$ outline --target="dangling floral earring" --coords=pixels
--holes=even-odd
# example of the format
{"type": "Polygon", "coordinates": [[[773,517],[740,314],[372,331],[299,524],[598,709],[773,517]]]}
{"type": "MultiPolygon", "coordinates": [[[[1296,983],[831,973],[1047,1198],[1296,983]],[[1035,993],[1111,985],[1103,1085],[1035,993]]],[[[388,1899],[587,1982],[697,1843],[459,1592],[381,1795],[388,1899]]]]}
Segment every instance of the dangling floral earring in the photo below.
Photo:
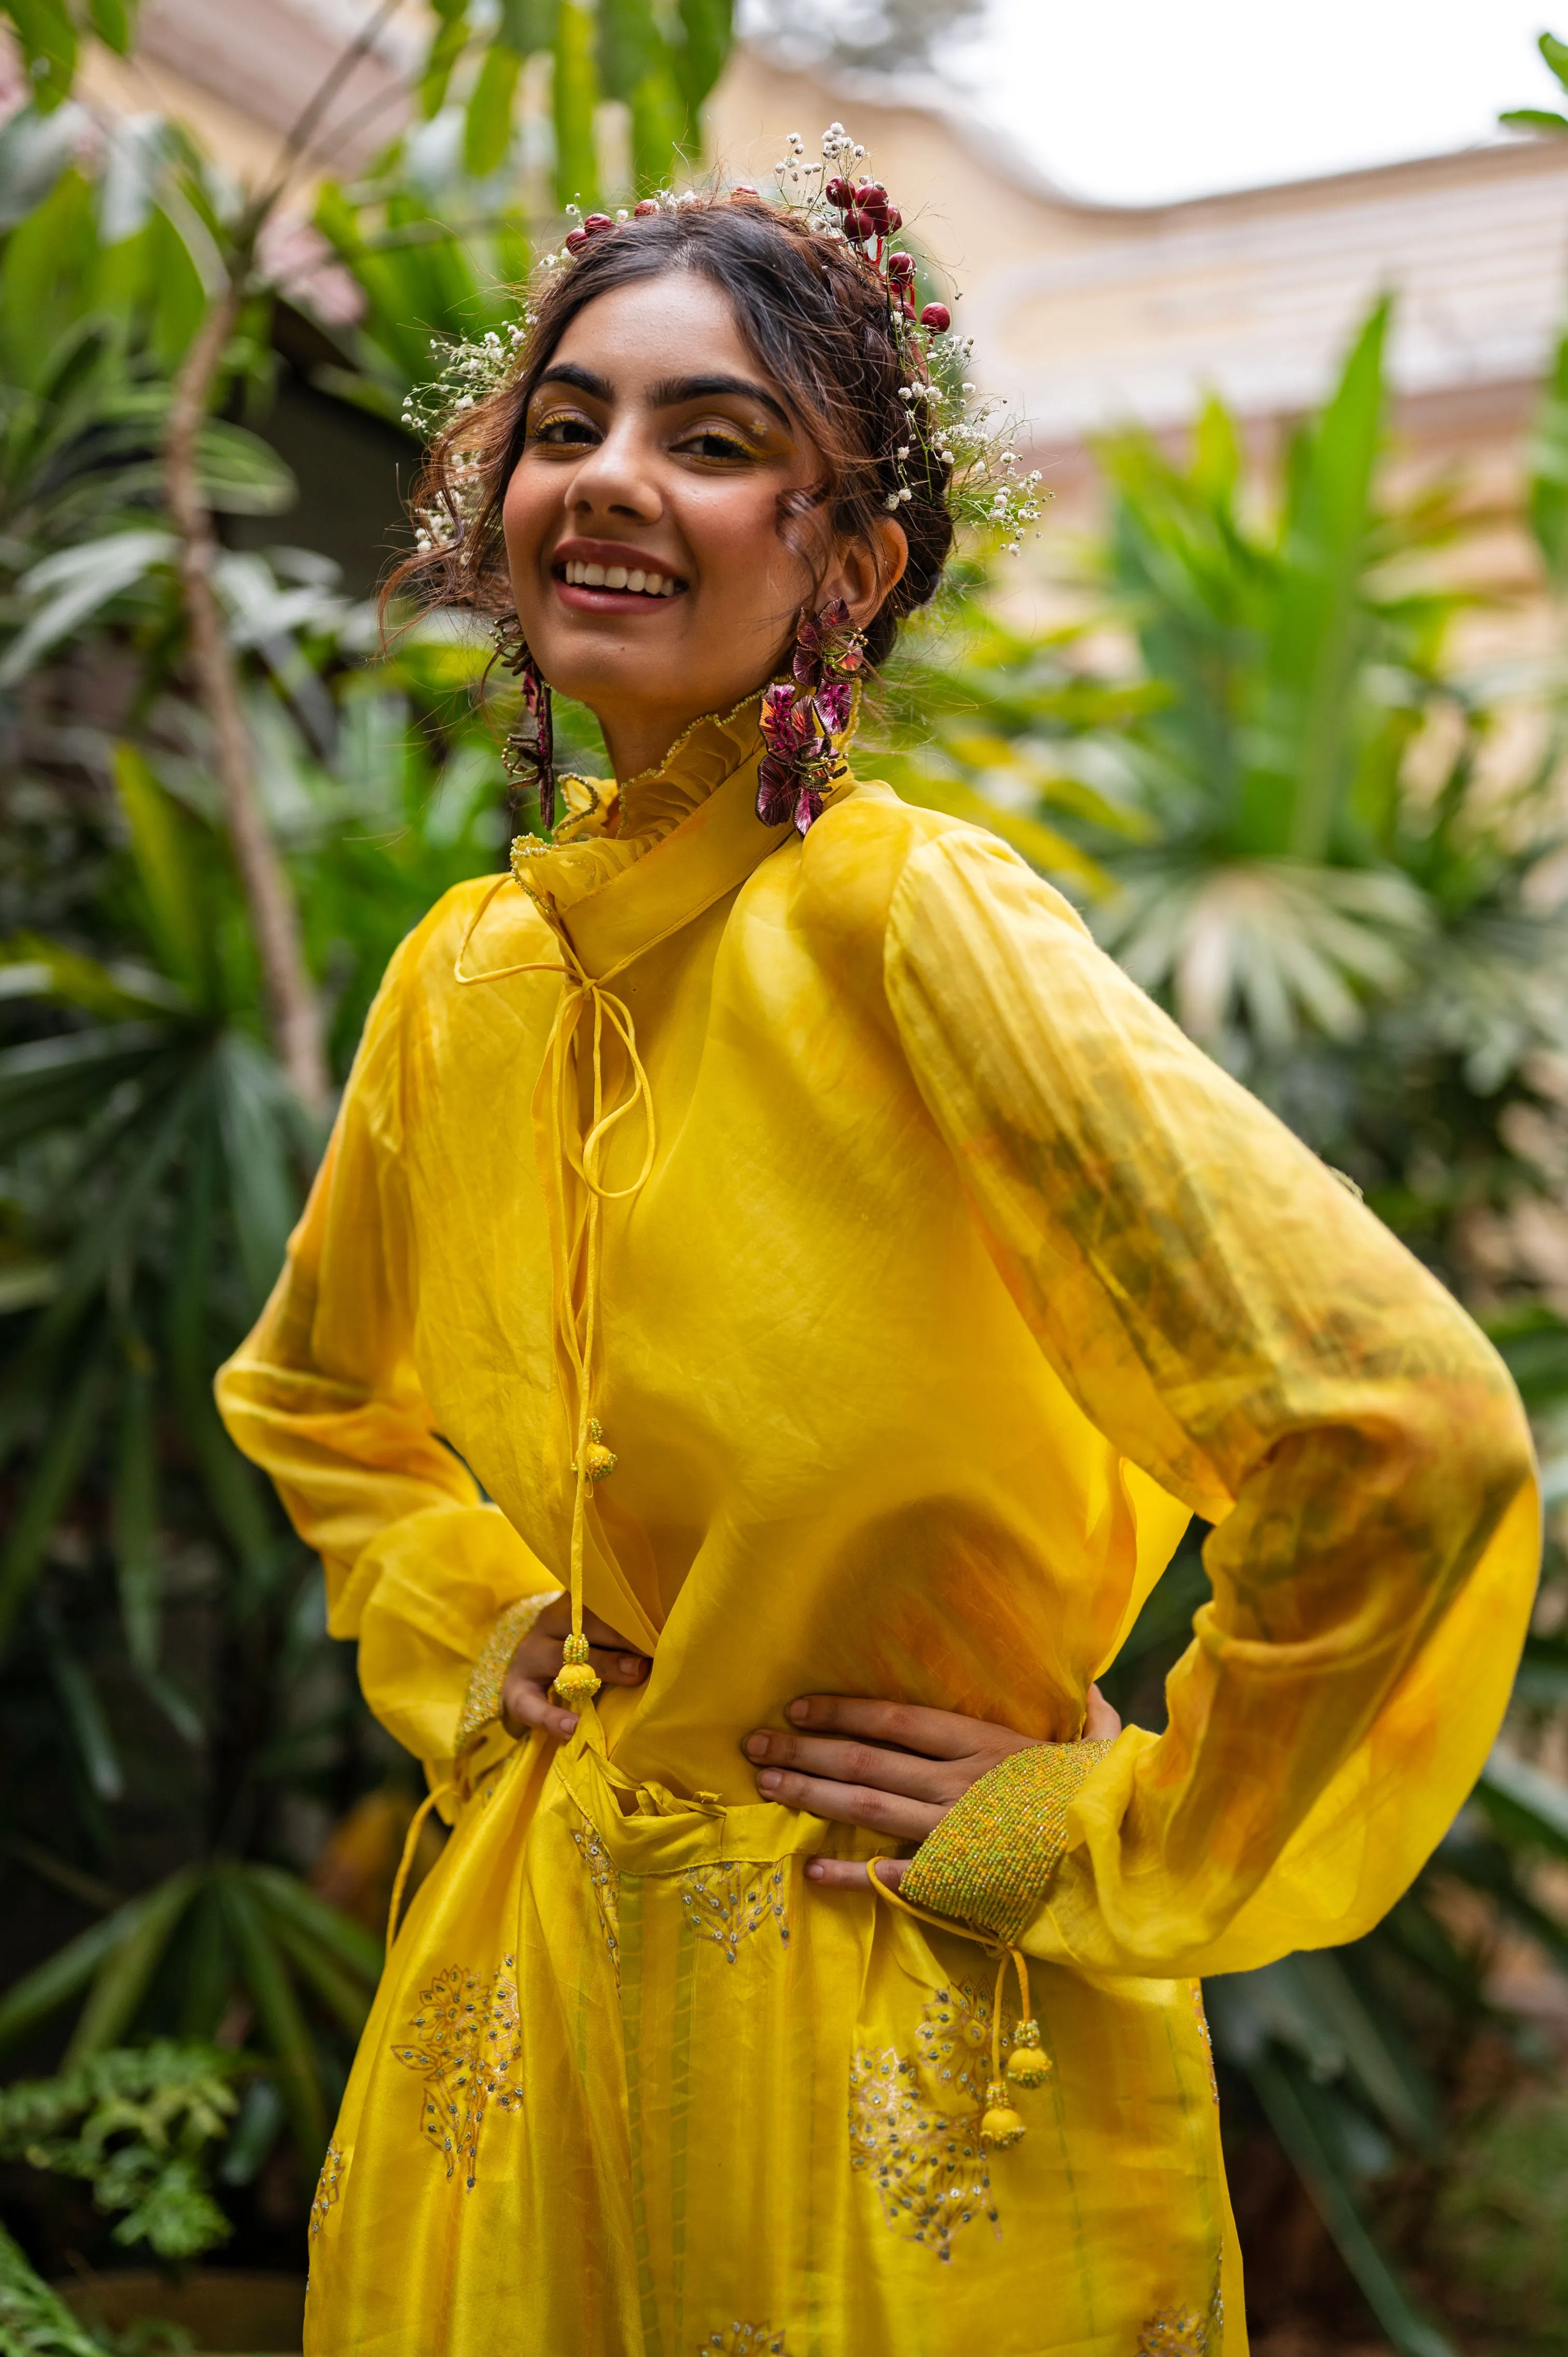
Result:
{"type": "Polygon", "coordinates": [[[758,769],[757,817],[768,827],[790,821],[803,836],[821,813],[825,796],[846,770],[832,741],[849,724],[855,682],[865,664],[863,634],[850,622],[846,603],[840,597],[812,616],[803,608],[798,621],[792,680],[770,683],[764,694],[760,721],[768,749],[758,769]]]}
{"type": "Polygon", "coordinates": [[[541,824],[548,834],[554,828],[556,789],[553,758],[553,706],[550,688],[537,669],[515,616],[496,619],[490,630],[499,663],[519,680],[523,699],[517,723],[502,748],[503,766],[516,785],[536,789],[541,824]]]}

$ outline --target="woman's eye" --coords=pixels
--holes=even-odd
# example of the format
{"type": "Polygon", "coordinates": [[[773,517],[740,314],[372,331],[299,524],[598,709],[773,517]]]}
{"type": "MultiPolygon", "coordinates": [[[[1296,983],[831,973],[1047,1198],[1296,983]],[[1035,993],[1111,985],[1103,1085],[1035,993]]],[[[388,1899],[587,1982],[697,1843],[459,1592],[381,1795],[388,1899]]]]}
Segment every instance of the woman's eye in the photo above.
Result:
{"type": "Polygon", "coordinates": [[[757,455],[750,445],[737,436],[731,435],[715,428],[703,428],[684,437],[676,447],[682,452],[703,458],[732,462],[751,460],[757,455]]]}
{"type": "Polygon", "coordinates": [[[597,429],[589,419],[575,413],[545,417],[532,428],[529,438],[536,442],[556,447],[589,447],[599,438],[597,429]]]}

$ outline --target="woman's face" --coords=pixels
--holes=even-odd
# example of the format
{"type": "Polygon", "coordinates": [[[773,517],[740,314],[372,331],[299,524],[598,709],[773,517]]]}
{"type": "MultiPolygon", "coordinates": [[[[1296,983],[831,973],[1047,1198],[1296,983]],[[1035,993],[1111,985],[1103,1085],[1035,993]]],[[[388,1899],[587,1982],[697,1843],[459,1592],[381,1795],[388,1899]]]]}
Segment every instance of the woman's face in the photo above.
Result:
{"type": "Polygon", "coordinates": [[[568,328],[531,400],[524,447],[505,496],[503,520],[511,586],[523,634],[542,673],[554,688],[588,705],[601,722],[618,777],[628,777],[657,761],[690,719],[733,707],[772,675],[800,607],[843,597],[856,622],[867,621],[904,566],[905,536],[890,517],[882,540],[882,576],[864,543],[831,548],[823,522],[791,526],[800,551],[779,535],[779,495],[822,479],[821,457],[743,340],[725,295],[703,277],[674,272],[596,297],[568,328]]]}

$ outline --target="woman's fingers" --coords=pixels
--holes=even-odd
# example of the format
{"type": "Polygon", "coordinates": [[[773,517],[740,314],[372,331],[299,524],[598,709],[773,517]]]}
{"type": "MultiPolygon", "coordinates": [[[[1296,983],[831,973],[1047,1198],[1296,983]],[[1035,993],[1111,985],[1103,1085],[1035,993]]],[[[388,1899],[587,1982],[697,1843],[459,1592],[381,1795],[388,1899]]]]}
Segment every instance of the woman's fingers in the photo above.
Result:
{"type": "MultiPolygon", "coordinates": [[[[866,1862],[825,1858],[815,1858],[807,1863],[806,1874],[817,1886],[865,1891],[867,1888],[866,1862]]],[[[890,1888],[897,1889],[912,1860],[884,1857],[876,1861],[877,1878],[890,1888]]]]}
{"type": "Polygon", "coordinates": [[[760,1766],[797,1769],[806,1775],[844,1784],[869,1786],[907,1797],[949,1805],[966,1789],[969,1779],[949,1762],[874,1745],[761,1728],[746,1738],[744,1749],[749,1760],[760,1766]]]}
{"type": "Polygon", "coordinates": [[[502,1684],[502,1721],[509,1734],[519,1738],[530,1728],[536,1726],[565,1740],[576,1731],[577,1717],[550,1700],[547,1680],[517,1674],[515,1668],[502,1684]]]}
{"type": "Polygon", "coordinates": [[[927,1803],[870,1787],[772,1769],[760,1771],[756,1780],[762,1797],[824,1818],[917,1843],[924,1838],[946,1814],[944,1806],[927,1803]]]}
{"type": "MultiPolygon", "coordinates": [[[[788,1706],[787,1715],[795,1727],[811,1732],[865,1738],[940,1760],[954,1760],[995,1748],[998,1737],[1011,1733],[983,1720],[933,1708],[843,1695],[812,1695],[798,1698],[788,1706]]],[[[1019,1735],[1019,1746],[1029,1739],[1019,1735]]]]}

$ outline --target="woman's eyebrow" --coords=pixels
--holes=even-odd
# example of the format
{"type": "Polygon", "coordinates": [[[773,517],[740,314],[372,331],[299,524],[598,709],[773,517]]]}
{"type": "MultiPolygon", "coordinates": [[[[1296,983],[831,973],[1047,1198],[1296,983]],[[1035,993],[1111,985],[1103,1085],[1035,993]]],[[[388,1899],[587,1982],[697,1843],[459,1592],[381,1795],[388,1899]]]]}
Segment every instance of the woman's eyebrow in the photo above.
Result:
{"type": "Polygon", "coordinates": [[[730,394],[748,399],[767,409],[787,431],[794,430],[787,410],[765,387],[747,380],[725,374],[704,374],[663,380],[649,387],[649,405],[658,408],[671,407],[703,398],[730,394]]]}
{"type": "Polygon", "coordinates": [[[613,386],[607,380],[589,370],[569,362],[551,362],[541,373],[536,389],[549,382],[565,383],[607,404],[613,403],[615,396],[613,386]]]}

